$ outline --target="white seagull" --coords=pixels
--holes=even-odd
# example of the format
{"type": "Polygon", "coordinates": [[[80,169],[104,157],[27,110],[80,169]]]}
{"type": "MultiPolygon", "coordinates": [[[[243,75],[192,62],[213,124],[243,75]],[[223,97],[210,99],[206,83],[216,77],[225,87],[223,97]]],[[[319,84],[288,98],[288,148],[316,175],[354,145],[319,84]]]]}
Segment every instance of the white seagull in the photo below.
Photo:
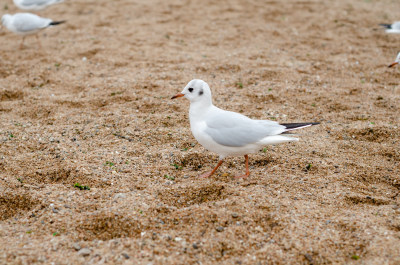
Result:
{"type": "MultiPolygon", "coordinates": [[[[23,46],[24,40],[27,35],[35,34],[41,30],[51,26],[58,25],[66,21],[54,21],[48,18],[43,18],[31,13],[17,13],[13,15],[8,14],[2,15],[1,21],[4,27],[13,32],[19,35],[23,36],[20,46],[21,49],[23,46]]],[[[35,35],[40,47],[41,45],[37,35],[35,35]]]]}
{"type": "Polygon", "coordinates": [[[386,28],[386,33],[400,33],[400,21],[397,21],[391,24],[380,24],[380,26],[384,26],[382,27],[386,28]]]}
{"type": "Polygon", "coordinates": [[[192,133],[195,138],[202,146],[211,151],[219,154],[219,161],[216,167],[212,171],[202,174],[201,177],[208,177],[214,174],[215,172],[222,163],[224,158],[228,156],[235,156],[244,155],[245,158],[246,172],[243,176],[237,176],[247,178],[250,174],[248,164],[248,154],[257,152],[267,145],[283,143],[293,141],[297,141],[299,139],[281,134],[293,130],[308,127],[320,123],[297,123],[279,124],[278,122],[266,120],[253,120],[241,114],[229,111],[223,110],[213,105],[211,91],[207,83],[201,80],[195,79],[188,83],[181,93],[177,94],[171,98],[186,97],[190,102],[189,116],[191,129],[192,133]]]}
{"type": "Polygon", "coordinates": [[[65,0],[13,0],[14,4],[19,8],[25,10],[41,10],[51,5],[63,2],[65,0]]]}
{"type": "Polygon", "coordinates": [[[400,52],[399,52],[395,60],[395,62],[394,62],[388,66],[389,68],[393,67],[398,64],[400,63],[400,52]]]}

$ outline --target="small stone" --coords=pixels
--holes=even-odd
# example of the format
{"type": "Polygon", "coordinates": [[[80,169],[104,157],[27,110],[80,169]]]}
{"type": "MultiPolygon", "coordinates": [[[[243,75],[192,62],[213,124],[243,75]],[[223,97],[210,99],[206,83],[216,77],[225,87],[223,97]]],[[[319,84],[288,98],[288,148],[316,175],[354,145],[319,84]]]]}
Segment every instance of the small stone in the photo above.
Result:
{"type": "Polygon", "coordinates": [[[232,213],[232,217],[234,218],[238,218],[240,216],[236,213],[232,213]]]}
{"type": "Polygon", "coordinates": [[[126,259],[129,259],[130,257],[128,254],[124,253],[120,254],[126,259]]]}
{"type": "Polygon", "coordinates": [[[190,177],[189,175],[184,175],[184,179],[186,179],[190,177]]]}
{"type": "Polygon", "coordinates": [[[90,255],[91,251],[90,249],[86,248],[82,248],[82,249],[78,251],[78,254],[82,256],[86,256],[90,255]]]}
{"type": "Polygon", "coordinates": [[[305,258],[307,259],[310,264],[314,264],[314,262],[312,257],[309,253],[305,253],[307,254],[304,254],[305,258]]]}
{"type": "Polygon", "coordinates": [[[54,213],[58,213],[58,210],[54,208],[52,208],[52,212],[54,213]]]}
{"type": "Polygon", "coordinates": [[[74,243],[72,247],[77,251],[78,251],[82,248],[81,247],[78,243],[74,243]]]}
{"type": "Polygon", "coordinates": [[[224,231],[224,228],[220,226],[216,228],[217,233],[218,232],[220,232],[224,231]]]}
{"type": "Polygon", "coordinates": [[[124,193],[117,193],[114,197],[114,199],[117,199],[122,198],[120,199],[125,198],[126,198],[126,194],[124,193]]]}
{"type": "Polygon", "coordinates": [[[197,243],[193,243],[192,246],[194,249],[198,249],[199,247],[197,243]]]}

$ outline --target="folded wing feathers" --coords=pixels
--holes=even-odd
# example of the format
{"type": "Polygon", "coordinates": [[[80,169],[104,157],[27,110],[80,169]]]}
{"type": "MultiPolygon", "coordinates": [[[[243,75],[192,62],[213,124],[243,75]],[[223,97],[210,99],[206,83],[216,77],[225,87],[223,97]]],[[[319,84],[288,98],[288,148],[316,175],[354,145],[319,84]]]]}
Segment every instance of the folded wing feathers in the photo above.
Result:
{"type": "Polygon", "coordinates": [[[380,24],[378,25],[382,26],[387,29],[391,29],[392,28],[392,24],[380,24]]]}
{"type": "Polygon", "coordinates": [[[285,131],[289,131],[298,129],[305,128],[310,126],[317,125],[320,123],[318,122],[311,122],[307,123],[285,123],[279,124],[285,126],[285,131]]]}
{"type": "Polygon", "coordinates": [[[53,21],[49,23],[49,26],[53,26],[61,24],[67,22],[65,20],[63,21],[53,21]]]}

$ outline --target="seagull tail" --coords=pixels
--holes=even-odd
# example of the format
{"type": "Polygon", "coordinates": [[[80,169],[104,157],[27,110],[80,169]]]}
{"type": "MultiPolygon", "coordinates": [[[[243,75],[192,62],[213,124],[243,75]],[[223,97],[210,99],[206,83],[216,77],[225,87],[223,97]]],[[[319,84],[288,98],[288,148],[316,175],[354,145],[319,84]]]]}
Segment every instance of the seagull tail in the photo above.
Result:
{"type": "Polygon", "coordinates": [[[391,29],[392,27],[392,25],[390,24],[378,24],[381,26],[387,29],[391,29]]]}
{"type": "Polygon", "coordinates": [[[318,122],[311,122],[307,123],[287,123],[279,124],[285,126],[285,132],[294,130],[309,127],[315,125],[321,124],[318,122]]]}
{"type": "Polygon", "coordinates": [[[281,135],[272,135],[274,136],[269,136],[265,137],[258,142],[261,143],[262,146],[266,145],[273,145],[277,144],[290,142],[294,141],[298,141],[300,139],[293,137],[281,135]]]}
{"type": "Polygon", "coordinates": [[[62,21],[53,21],[49,23],[49,26],[53,26],[61,24],[67,22],[64,20],[62,21]]]}

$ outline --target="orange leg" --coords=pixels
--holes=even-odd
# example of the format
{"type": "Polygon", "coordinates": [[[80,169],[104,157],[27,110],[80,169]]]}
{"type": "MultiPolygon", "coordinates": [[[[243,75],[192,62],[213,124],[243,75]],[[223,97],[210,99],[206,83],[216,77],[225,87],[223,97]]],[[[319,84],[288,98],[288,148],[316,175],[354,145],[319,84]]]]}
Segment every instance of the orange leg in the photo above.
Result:
{"type": "Polygon", "coordinates": [[[246,155],[248,154],[244,155],[245,159],[246,173],[244,175],[236,176],[236,178],[247,178],[250,174],[248,163],[248,155],[246,155]]]}
{"type": "Polygon", "coordinates": [[[220,160],[217,165],[212,171],[204,173],[201,175],[200,176],[200,177],[205,178],[212,176],[219,167],[223,162],[223,160],[220,160]]]}
{"type": "Polygon", "coordinates": [[[22,39],[20,46],[20,49],[23,49],[24,45],[23,46],[24,42],[26,36],[23,36],[22,39]]]}

